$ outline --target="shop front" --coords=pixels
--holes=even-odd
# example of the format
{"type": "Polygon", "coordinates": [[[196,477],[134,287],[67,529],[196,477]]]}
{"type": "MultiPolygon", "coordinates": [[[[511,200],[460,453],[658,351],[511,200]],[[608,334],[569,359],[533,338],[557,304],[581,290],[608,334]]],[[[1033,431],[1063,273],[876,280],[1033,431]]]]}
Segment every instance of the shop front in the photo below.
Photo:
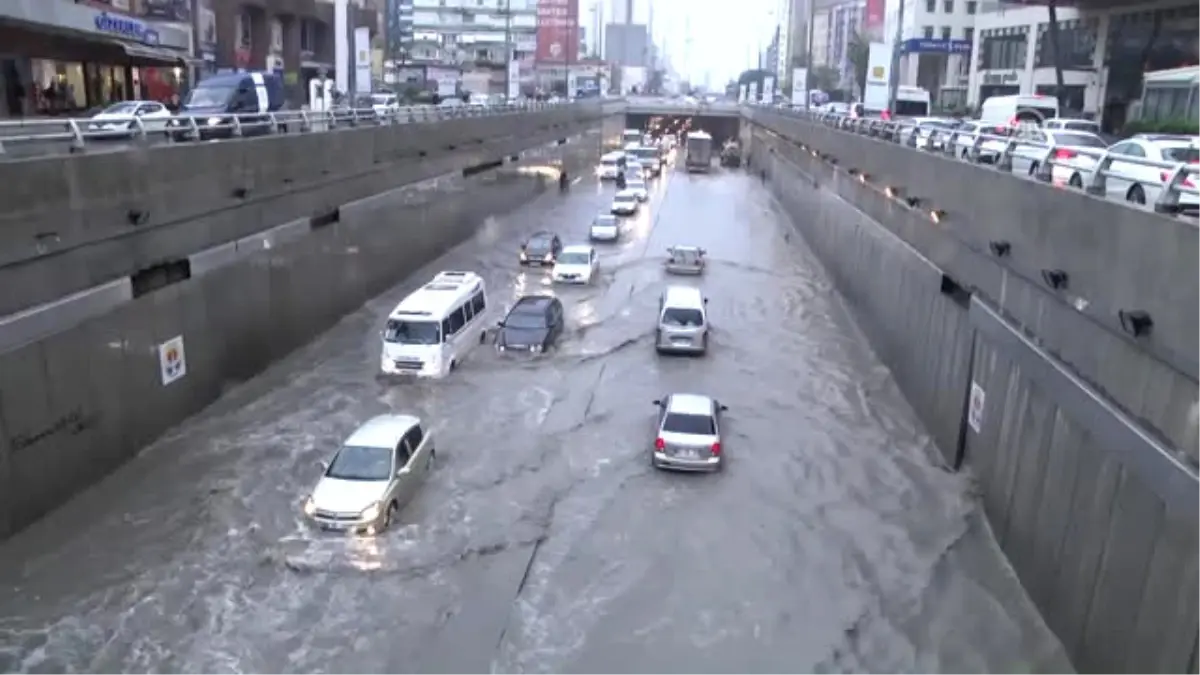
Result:
{"type": "Polygon", "coordinates": [[[0,116],[78,115],[122,100],[145,99],[171,103],[186,90],[192,38],[188,31],[84,5],[27,0],[0,3],[0,81],[5,95],[0,100],[0,116]]]}

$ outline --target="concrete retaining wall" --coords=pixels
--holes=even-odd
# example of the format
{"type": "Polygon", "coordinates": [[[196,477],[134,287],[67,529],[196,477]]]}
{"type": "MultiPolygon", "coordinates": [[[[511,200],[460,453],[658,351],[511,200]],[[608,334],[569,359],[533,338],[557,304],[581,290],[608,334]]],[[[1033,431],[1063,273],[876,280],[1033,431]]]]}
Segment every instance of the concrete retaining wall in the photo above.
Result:
{"type": "MultiPolygon", "coordinates": [[[[397,189],[340,207],[340,220],[187,280],[137,298],[111,313],[0,356],[0,535],[7,535],[43,515],[120,464],[166,430],[214,401],[228,384],[248,378],[302,344],[442,252],[472,235],[485,217],[511,211],[543,192],[541,178],[506,167],[468,178],[450,179],[434,190],[397,189]],[[178,335],[183,337],[187,372],[184,378],[163,386],[158,347],[178,335]]],[[[529,161],[540,164],[560,156],[573,174],[594,166],[601,148],[599,126],[557,149],[542,145],[529,161]]]]}
{"type": "Polygon", "coordinates": [[[437,123],[370,127],[322,133],[251,138],[238,141],[154,146],[130,151],[46,157],[0,163],[0,200],[6,205],[0,216],[0,316],[55,299],[221,243],[246,236],[283,222],[328,213],[338,205],[384,191],[397,184],[396,172],[404,173],[403,182],[419,180],[461,166],[493,160],[540,136],[563,137],[599,120],[599,104],[506,115],[455,119],[437,123]]]}
{"type": "Polygon", "coordinates": [[[823,261],[880,356],[933,436],[949,467],[970,469],[982,487],[984,507],[998,540],[1033,599],[1082,672],[1196,672],[1197,627],[1197,479],[1178,448],[1158,439],[1047,347],[1061,343],[1071,355],[1099,345],[1113,358],[1136,358],[1108,347],[1107,327],[1077,320],[1080,314],[1035,283],[995,269],[1000,263],[965,246],[922,213],[897,204],[875,187],[765,129],[748,132],[751,171],[765,171],[770,186],[807,241],[823,261]],[[1031,338],[1016,316],[1028,320],[1034,306],[1043,340],[1031,338]],[[984,292],[997,275],[1005,279],[997,297],[984,292]],[[973,287],[957,280],[979,280],[973,287]]]}

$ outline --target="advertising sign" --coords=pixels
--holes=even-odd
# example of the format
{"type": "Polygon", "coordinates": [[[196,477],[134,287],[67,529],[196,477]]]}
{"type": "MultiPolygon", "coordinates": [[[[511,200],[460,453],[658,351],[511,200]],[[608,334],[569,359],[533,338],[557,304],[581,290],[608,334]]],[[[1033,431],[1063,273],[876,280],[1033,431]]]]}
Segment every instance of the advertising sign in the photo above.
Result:
{"type": "Polygon", "coordinates": [[[191,18],[191,0],[141,0],[140,8],[143,17],[172,22],[189,22],[191,18]]]}
{"type": "Polygon", "coordinates": [[[183,336],[176,336],[158,345],[158,350],[161,382],[163,386],[169,385],[185,376],[187,372],[183,336]]]}
{"type": "Polygon", "coordinates": [[[956,54],[969,54],[972,49],[972,42],[968,40],[956,39],[950,40],[922,38],[916,38],[903,41],[901,49],[902,53],[933,53],[956,54]]]}
{"type": "Polygon", "coordinates": [[[371,93],[372,89],[370,31],[369,27],[357,27],[354,31],[354,41],[355,57],[354,61],[355,73],[355,92],[361,94],[371,93]]]}
{"type": "Polygon", "coordinates": [[[520,62],[517,60],[511,60],[507,66],[507,89],[506,96],[510,101],[518,99],[520,94],[520,62]]]}
{"type": "Polygon", "coordinates": [[[217,41],[216,16],[212,6],[212,0],[197,0],[196,23],[195,27],[197,48],[200,58],[205,61],[212,62],[216,61],[217,41]]]}
{"type": "Polygon", "coordinates": [[[807,88],[808,78],[808,68],[794,68],[792,75],[792,96],[791,105],[798,107],[806,107],[808,100],[807,88]]]}
{"type": "Polygon", "coordinates": [[[775,82],[775,77],[766,77],[763,84],[762,101],[763,103],[770,104],[774,102],[775,82]]]}
{"type": "Polygon", "coordinates": [[[557,64],[574,63],[578,61],[578,0],[537,0],[536,34],[536,59],[539,64],[557,64]]]}
{"type": "Polygon", "coordinates": [[[866,0],[865,10],[863,20],[863,28],[866,35],[875,38],[880,38],[884,29],[886,0],[866,0]]]}

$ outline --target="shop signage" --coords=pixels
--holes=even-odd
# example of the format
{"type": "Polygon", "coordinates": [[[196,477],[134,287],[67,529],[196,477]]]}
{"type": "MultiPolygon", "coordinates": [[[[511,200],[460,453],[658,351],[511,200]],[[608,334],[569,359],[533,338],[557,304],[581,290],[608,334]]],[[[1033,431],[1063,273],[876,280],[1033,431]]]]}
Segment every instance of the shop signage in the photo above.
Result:
{"type": "Polygon", "coordinates": [[[94,19],[95,28],[101,32],[108,33],[129,40],[143,43],[149,45],[158,45],[160,41],[159,33],[155,30],[148,27],[142,22],[126,17],[111,15],[106,12],[100,12],[94,19]]]}
{"type": "Polygon", "coordinates": [[[985,73],[983,76],[983,83],[987,85],[993,85],[1017,83],[1019,79],[1019,73],[1016,71],[1008,71],[1004,72],[985,73]]]}
{"type": "Polygon", "coordinates": [[[906,39],[902,44],[902,53],[932,53],[955,54],[970,54],[972,47],[972,42],[967,40],[954,40],[923,38],[906,39]]]}

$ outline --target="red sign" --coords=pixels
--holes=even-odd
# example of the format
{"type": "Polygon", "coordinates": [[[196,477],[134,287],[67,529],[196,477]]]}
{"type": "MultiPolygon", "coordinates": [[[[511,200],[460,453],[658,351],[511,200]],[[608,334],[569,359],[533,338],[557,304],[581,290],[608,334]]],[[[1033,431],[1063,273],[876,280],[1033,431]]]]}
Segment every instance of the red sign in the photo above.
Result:
{"type": "Polygon", "coordinates": [[[536,61],[540,64],[557,64],[576,63],[578,59],[578,30],[579,0],[537,0],[536,61]]]}
{"type": "Polygon", "coordinates": [[[865,10],[863,22],[864,33],[877,39],[882,38],[885,20],[885,0],[867,0],[865,10]]]}

